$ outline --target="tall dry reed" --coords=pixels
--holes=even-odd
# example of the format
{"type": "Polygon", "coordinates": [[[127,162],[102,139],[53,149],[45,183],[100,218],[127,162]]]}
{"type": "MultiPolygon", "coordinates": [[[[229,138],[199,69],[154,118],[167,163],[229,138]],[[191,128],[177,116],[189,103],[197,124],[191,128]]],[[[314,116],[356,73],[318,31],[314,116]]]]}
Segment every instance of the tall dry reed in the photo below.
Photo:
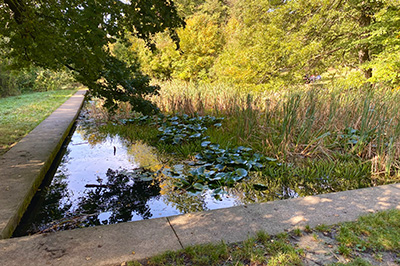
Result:
{"type": "Polygon", "coordinates": [[[167,113],[208,114],[227,117],[227,128],[226,133],[239,138],[266,155],[285,160],[296,160],[296,158],[308,158],[324,157],[333,158],[335,154],[344,154],[348,153],[365,160],[371,160],[373,173],[387,175],[397,174],[400,163],[400,92],[383,89],[346,89],[327,87],[301,86],[295,86],[279,91],[244,91],[239,88],[220,84],[199,84],[175,82],[167,82],[162,84],[160,95],[152,98],[162,111],[167,113]]]}

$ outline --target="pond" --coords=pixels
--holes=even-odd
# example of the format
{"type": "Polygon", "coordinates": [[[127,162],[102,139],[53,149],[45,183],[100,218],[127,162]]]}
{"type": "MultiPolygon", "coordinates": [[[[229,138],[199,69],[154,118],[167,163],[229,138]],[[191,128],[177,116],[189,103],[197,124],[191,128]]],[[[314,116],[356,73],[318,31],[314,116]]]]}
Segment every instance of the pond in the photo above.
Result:
{"type": "Polygon", "coordinates": [[[295,166],[291,163],[280,163],[275,159],[258,154],[248,147],[223,147],[211,141],[207,133],[210,128],[219,134],[224,119],[209,116],[163,115],[152,117],[142,116],[98,122],[90,109],[83,109],[74,129],[63,147],[62,151],[49,172],[15,232],[14,236],[133,221],[163,217],[187,213],[224,208],[246,204],[354,189],[371,186],[370,165],[358,163],[348,159],[328,162],[321,160],[314,162],[306,160],[300,166],[295,166]],[[183,160],[176,160],[171,151],[178,150],[184,151],[188,147],[195,148],[196,153],[192,153],[183,160]],[[160,148],[171,150],[160,155],[160,148]],[[151,142],[157,149],[146,144],[151,142]],[[133,132],[135,137],[129,137],[133,132]],[[149,135],[153,142],[149,141],[149,135]]]}
{"type": "MultiPolygon", "coordinates": [[[[19,236],[42,232],[55,231],[75,228],[140,220],[170,216],[184,213],[222,208],[243,204],[235,192],[223,194],[217,200],[209,190],[199,194],[187,193],[174,189],[170,178],[160,175],[163,166],[155,149],[140,141],[133,143],[123,139],[117,135],[105,135],[95,130],[97,126],[88,116],[84,109],[69,139],[64,145],[63,153],[59,164],[54,167],[54,176],[48,176],[37,193],[14,235],[19,236]],[[150,174],[158,171],[159,177],[150,174]]],[[[185,166],[177,165],[177,168],[185,166]]]]}

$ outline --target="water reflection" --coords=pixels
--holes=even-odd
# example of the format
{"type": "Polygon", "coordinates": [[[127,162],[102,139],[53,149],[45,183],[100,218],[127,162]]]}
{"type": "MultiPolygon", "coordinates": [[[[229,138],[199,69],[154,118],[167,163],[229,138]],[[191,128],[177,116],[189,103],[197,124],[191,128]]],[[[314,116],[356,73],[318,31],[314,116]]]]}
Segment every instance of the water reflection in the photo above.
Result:
{"type": "Polygon", "coordinates": [[[132,221],[134,214],[142,219],[148,219],[153,216],[150,205],[147,203],[151,199],[159,199],[160,195],[160,190],[159,183],[154,180],[142,180],[139,175],[135,176],[128,176],[121,171],[109,169],[106,174],[107,182],[98,184],[91,185],[94,189],[87,192],[86,195],[80,198],[76,212],[81,213],[91,214],[87,220],[86,225],[92,225],[109,224],[132,221]]]}
{"type": "Polygon", "coordinates": [[[162,217],[186,213],[226,207],[237,205],[235,198],[224,196],[221,201],[217,201],[208,193],[196,195],[175,190],[171,178],[163,175],[162,170],[169,167],[159,161],[159,157],[154,149],[139,141],[133,143],[123,139],[116,135],[103,133],[86,118],[81,116],[80,120],[55,175],[49,185],[36,195],[35,206],[30,213],[30,217],[26,218],[28,226],[21,225],[17,235],[31,234],[37,232],[44,232],[62,230],[74,228],[139,220],[162,217]]]}

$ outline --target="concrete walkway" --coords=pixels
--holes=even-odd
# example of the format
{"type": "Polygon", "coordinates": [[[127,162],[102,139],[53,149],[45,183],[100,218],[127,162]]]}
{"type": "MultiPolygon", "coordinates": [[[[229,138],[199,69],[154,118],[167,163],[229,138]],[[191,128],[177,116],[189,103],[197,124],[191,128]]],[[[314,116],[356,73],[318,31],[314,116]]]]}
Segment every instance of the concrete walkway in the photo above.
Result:
{"type": "MultiPolygon", "coordinates": [[[[195,244],[224,241],[229,243],[243,240],[261,230],[273,234],[309,225],[313,227],[319,224],[331,225],[341,222],[355,220],[361,215],[394,208],[400,209],[400,184],[396,184],[371,188],[257,204],[149,220],[110,225],[17,238],[0,240],[0,265],[119,265],[125,261],[141,259],[155,255],[167,250],[175,250],[195,244]]],[[[34,156],[52,156],[57,146],[61,145],[60,141],[42,136],[53,131],[60,136],[65,134],[54,129],[63,126],[65,131],[71,125],[49,117],[48,126],[38,126],[35,134],[23,140],[17,150],[10,155],[2,157],[0,163],[0,222],[3,238],[9,236],[14,226],[9,225],[15,222],[29,202],[27,194],[33,194],[36,189],[30,189],[31,186],[38,186],[39,181],[33,177],[44,173],[44,165],[51,160],[39,161],[34,156]],[[32,145],[35,135],[39,144],[32,145]],[[15,177],[17,171],[23,172],[15,177]],[[45,144],[47,140],[52,144],[45,144]]],[[[63,111],[57,110],[54,114],[60,113],[64,115],[71,113],[74,118],[81,102],[73,106],[66,103],[69,107],[63,111]]],[[[73,101],[82,96],[76,95],[73,101]]]]}
{"type": "Polygon", "coordinates": [[[313,227],[319,224],[325,224],[329,225],[341,222],[356,220],[358,216],[378,211],[396,208],[400,209],[400,184],[371,188],[286,200],[230,208],[191,214],[133,222],[79,229],[35,236],[0,240],[0,261],[2,265],[119,265],[123,262],[152,256],[167,250],[175,250],[195,244],[224,241],[229,243],[243,240],[262,229],[271,235],[298,227],[301,228],[308,224],[313,227]]]}
{"type": "Polygon", "coordinates": [[[67,136],[79,112],[83,102],[85,90],[80,90],[62,105],[38,126],[0,158],[0,239],[10,237],[37,190],[56,155],[60,149],[63,142],[67,136]]]}

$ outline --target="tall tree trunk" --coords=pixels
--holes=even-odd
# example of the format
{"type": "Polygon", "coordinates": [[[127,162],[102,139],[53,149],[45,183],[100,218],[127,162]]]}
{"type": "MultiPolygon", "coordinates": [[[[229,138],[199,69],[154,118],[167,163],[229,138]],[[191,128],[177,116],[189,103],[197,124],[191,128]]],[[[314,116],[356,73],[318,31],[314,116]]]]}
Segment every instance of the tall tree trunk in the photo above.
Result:
{"type": "Polygon", "coordinates": [[[22,2],[21,1],[13,0],[4,0],[4,1],[12,11],[14,16],[14,20],[19,24],[22,24],[23,20],[22,14],[24,10],[24,7],[22,2]]]}
{"type": "MultiPolygon", "coordinates": [[[[362,8],[361,15],[359,21],[359,25],[361,28],[368,27],[371,23],[371,19],[372,15],[369,7],[362,8]]],[[[358,58],[359,56],[359,64],[361,65],[365,63],[366,62],[370,61],[369,49],[369,45],[366,43],[359,45],[358,58]]],[[[367,79],[372,77],[372,70],[373,69],[369,68],[363,70],[365,78],[367,78],[367,79]]],[[[363,39],[368,37],[367,35],[363,35],[361,38],[363,39]]]]}

